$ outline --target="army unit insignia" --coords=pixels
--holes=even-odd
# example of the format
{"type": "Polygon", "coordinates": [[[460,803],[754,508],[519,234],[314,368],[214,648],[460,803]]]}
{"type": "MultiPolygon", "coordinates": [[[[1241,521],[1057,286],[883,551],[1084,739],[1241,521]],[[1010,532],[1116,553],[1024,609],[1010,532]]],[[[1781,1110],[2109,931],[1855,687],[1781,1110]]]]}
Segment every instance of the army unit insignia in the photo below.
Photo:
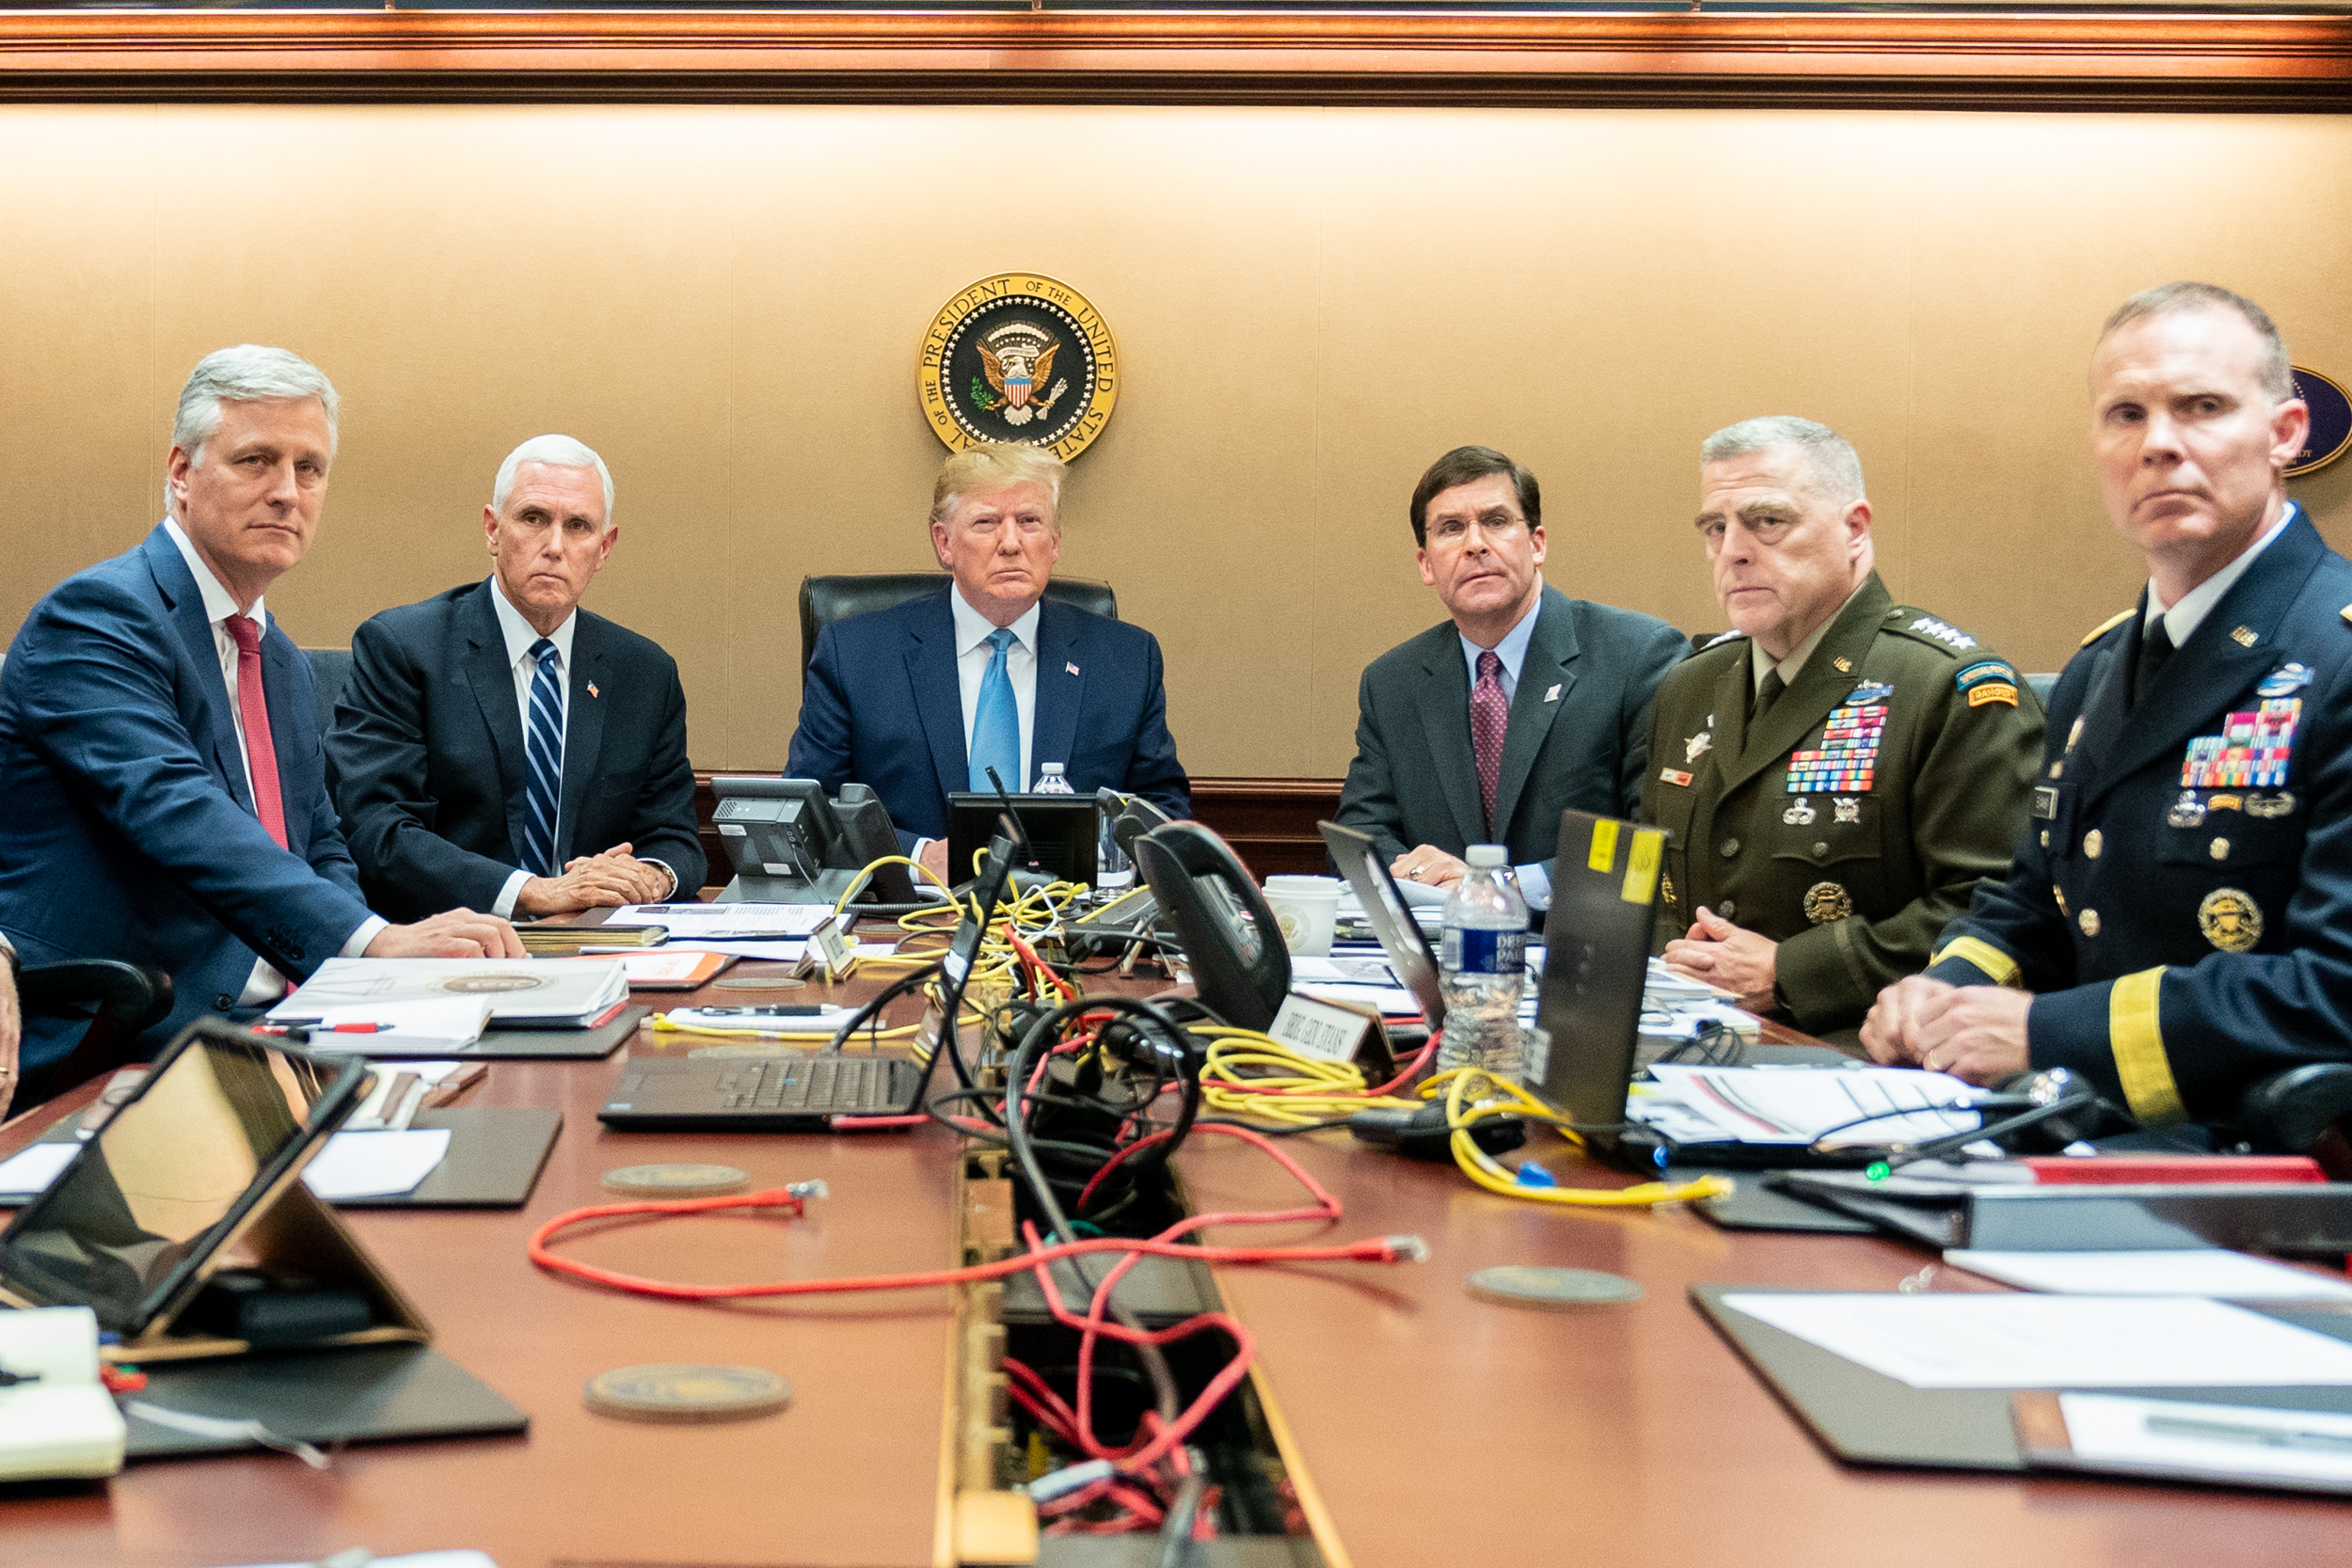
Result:
{"type": "Polygon", "coordinates": [[[1782,813],[1781,819],[1785,825],[1795,826],[1810,825],[1818,817],[1818,812],[1810,803],[1808,798],[1801,797],[1782,813]]]}
{"type": "Polygon", "coordinates": [[[2289,662],[2270,673],[2256,687],[2258,696],[2265,698],[2287,697],[2309,686],[2313,678],[2313,673],[2309,666],[2299,662],[2289,662]]]}
{"type": "Polygon", "coordinates": [[[1846,918],[1851,914],[1853,906],[1851,895],[1841,884],[1823,880],[1808,888],[1803,898],[1803,909],[1807,920],[1816,926],[1846,918]]]}
{"type": "Polygon", "coordinates": [[[2017,702],[2017,674],[2010,666],[1998,660],[1985,660],[1968,666],[1958,673],[1956,679],[1958,690],[1965,695],[1969,706],[1975,707],[1995,703],[2015,706],[2017,702]]]}
{"type": "Polygon", "coordinates": [[[1923,615],[1913,622],[1908,629],[1942,642],[1963,653],[1979,645],[1975,638],[1933,617],[1923,615]]]}
{"type": "Polygon", "coordinates": [[[1838,824],[1858,824],[1861,816],[1859,798],[1838,798],[1834,800],[1834,821],[1838,824]]]}
{"type": "Polygon", "coordinates": [[[2250,895],[2240,890],[2227,887],[2216,889],[2205,895],[2197,910],[2200,930],[2213,946],[2224,952],[2242,953],[2251,951],[2261,941],[2265,923],[2261,911],[2250,895]]]}
{"type": "Polygon", "coordinates": [[[1068,462],[1103,433],[1117,399],[1116,350],[1108,327],[1089,301],[1067,285],[1040,274],[1009,273],[977,281],[960,292],[940,310],[925,333],[917,384],[925,420],[943,442],[957,451],[986,441],[1022,442],[1048,448],[1068,462]]]}
{"type": "Polygon", "coordinates": [[[1694,763],[1711,748],[1711,731],[1704,731],[1685,739],[1686,761],[1694,763]]]}
{"type": "Polygon", "coordinates": [[[2263,698],[2257,709],[2227,714],[2221,735],[2200,736],[2190,741],[2183,764],[2180,783],[2184,789],[2240,789],[2281,786],[2285,782],[2295,732],[2299,721],[2300,698],[2263,698]]]}
{"type": "Polygon", "coordinates": [[[1885,724],[1887,687],[1872,682],[1851,693],[1846,703],[1828,713],[1820,748],[1795,751],[1790,754],[1786,793],[1867,793],[1872,787],[1876,759],[1885,724]]]}
{"type": "Polygon", "coordinates": [[[2241,625],[2235,628],[2228,635],[2242,647],[2251,648],[2259,638],[2250,627],[2241,625]]]}

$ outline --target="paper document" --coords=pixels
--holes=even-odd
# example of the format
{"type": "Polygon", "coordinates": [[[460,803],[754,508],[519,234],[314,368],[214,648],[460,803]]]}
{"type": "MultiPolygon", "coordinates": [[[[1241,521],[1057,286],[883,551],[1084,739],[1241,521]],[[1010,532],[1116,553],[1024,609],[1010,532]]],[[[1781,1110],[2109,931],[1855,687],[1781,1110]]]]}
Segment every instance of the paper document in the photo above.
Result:
{"type": "Polygon", "coordinates": [[[331,1011],[353,1009],[393,1019],[386,1009],[407,1004],[453,998],[488,1001],[494,1027],[580,1027],[628,998],[627,977],[618,961],[610,960],[448,958],[327,958],[308,981],[265,1015],[272,1022],[327,1016],[331,1011]]]}
{"type": "Polygon", "coordinates": [[[1396,986],[1396,975],[1375,948],[1372,953],[1350,957],[1337,954],[1329,958],[1294,957],[1291,961],[1294,987],[1310,982],[1359,985],[1391,989],[1396,986]]]}
{"type": "Polygon", "coordinates": [[[2352,1415],[2068,1392],[2058,1396],[2075,1462],[2100,1467],[2140,1469],[2161,1474],[2189,1473],[2286,1484],[2315,1482],[2352,1486],[2352,1415]]]}
{"type": "Polygon", "coordinates": [[[304,1170],[303,1180],[316,1197],[328,1201],[405,1195],[416,1188],[446,1157],[453,1133],[448,1127],[389,1132],[334,1133],[304,1170]]]}
{"type": "Polygon", "coordinates": [[[829,905],[736,902],[697,904],[632,905],[620,908],[610,918],[619,924],[659,924],[670,930],[673,945],[680,939],[723,939],[806,937],[833,915],[829,905]]]}
{"type": "Polygon", "coordinates": [[[2049,1293],[2151,1296],[2194,1296],[2240,1301],[2352,1301],[2352,1283],[2241,1253],[2220,1249],[2190,1248],[2155,1251],[2005,1252],[1951,1249],[1943,1254],[1947,1264],[2026,1290],[2049,1293]]]}
{"type": "MultiPolygon", "coordinates": [[[[729,954],[744,958],[797,962],[806,954],[807,942],[803,940],[748,940],[739,941],[693,940],[682,942],[675,941],[665,945],[664,952],[713,953],[729,954]]],[[[892,943],[866,944],[877,951],[888,951],[892,943]]]]}
{"type": "Polygon", "coordinates": [[[1650,1069],[1660,1093],[1677,1102],[1683,1111],[1715,1126],[1721,1138],[1754,1144],[1810,1145],[1825,1135],[1830,1145],[1911,1143],[1974,1130],[1981,1119],[1976,1112],[1931,1110],[1982,1092],[1953,1076],[1911,1069],[1867,1068],[1801,1069],[1763,1068],[1717,1068],[1661,1063],[1650,1069]],[[1865,1116],[1878,1117],[1848,1128],[1865,1116]]]}
{"type": "Polygon", "coordinates": [[[126,1432],[124,1420],[100,1379],[96,1314],[82,1306],[8,1311],[0,1318],[0,1363],[20,1380],[0,1390],[0,1481],[40,1478],[87,1478],[113,1474],[122,1467],[126,1432]]]}
{"type": "Polygon", "coordinates": [[[493,998],[487,995],[455,995],[418,1001],[358,1002],[311,1006],[293,1016],[317,1019],[310,1044],[318,1050],[342,1050],[363,1055],[371,1049],[461,1049],[478,1041],[493,1011],[493,998]],[[343,1034],[336,1025],[378,1024],[378,1028],[368,1033],[343,1034]]]}
{"type": "Polygon", "coordinates": [[[71,1143],[36,1143],[0,1164],[0,1196],[30,1196],[43,1191],[58,1178],[80,1147],[79,1141],[71,1143]]]}
{"type": "Polygon", "coordinates": [[[1724,1305],[1873,1370],[1918,1388],[2046,1388],[2352,1386],[2352,1344],[2228,1305],[2197,1298],[1981,1293],[1741,1293],[1723,1296],[1724,1305]]]}
{"type": "Polygon", "coordinates": [[[1323,1000],[1374,1008],[1386,1017],[1419,1018],[1422,1012],[1420,1001],[1410,990],[1393,986],[1304,982],[1295,984],[1293,989],[1302,994],[1323,1000]]]}

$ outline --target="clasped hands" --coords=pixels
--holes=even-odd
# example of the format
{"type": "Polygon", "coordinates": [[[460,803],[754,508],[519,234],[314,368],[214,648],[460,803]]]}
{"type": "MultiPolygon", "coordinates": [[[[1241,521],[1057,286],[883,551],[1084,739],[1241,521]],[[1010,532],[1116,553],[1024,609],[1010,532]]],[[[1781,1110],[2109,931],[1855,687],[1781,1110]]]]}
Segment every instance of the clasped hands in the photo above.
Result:
{"type": "Polygon", "coordinates": [[[561,878],[532,878],[516,895],[516,912],[533,917],[571,913],[591,908],[660,902],[671,891],[671,874],[660,864],[633,858],[631,843],[623,843],[598,855],[578,857],[566,863],[561,878]]]}
{"type": "Polygon", "coordinates": [[[1883,990],[1861,1029],[1861,1042],[1874,1062],[1944,1071],[1979,1085],[1990,1085],[2027,1069],[2030,1065],[2027,1019],[2033,997],[2029,992],[1995,986],[1961,987],[1915,974],[1883,990]]]}

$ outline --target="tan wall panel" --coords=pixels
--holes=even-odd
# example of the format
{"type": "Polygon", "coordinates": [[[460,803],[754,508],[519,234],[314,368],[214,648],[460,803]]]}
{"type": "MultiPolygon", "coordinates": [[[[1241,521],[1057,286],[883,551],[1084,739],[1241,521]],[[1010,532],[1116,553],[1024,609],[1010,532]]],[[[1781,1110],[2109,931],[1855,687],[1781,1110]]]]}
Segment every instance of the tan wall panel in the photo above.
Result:
{"type": "MultiPolygon", "coordinates": [[[[779,767],[799,703],[793,592],[804,573],[928,566],[921,520],[940,451],[914,408],[913,356],[930,313],[972,277],[1024,267],[1064,277],[1106,313],[1125,372],[1118,416],[1070,483],[1064,570],[1106,578],[1168,650],[1172,726],[1195,772],[1330,775],[1345,768],[1361,665],[1440,613],[1413,571],[1404,500],[1427,460],[1464,440],[1502,445],[1544,478],[1554,583],[1694,627],[1719,625],[1691,524],[1698,438],[1749,413],[1804,412],[1839,426],[1863,451],[1891,585],[2041,669],[2137,591],[2137,562],[2102,520],[2088,456],[2082,366],[2099,317],[2132,288],[2183,274],[2227,281],[2272,306],[2306,364],[2352,370],[2352,330],[2336,306],[2352,283],[2352,119],[1273,109],[650,107],[0,107],[0,628],[67,571],[129,546],[151,521],[172,399],[195,356],[230,341],[280,341],[316,358],[346,394],[344,443],[319,546],[270,598],[299,641],[340,642],[373,610],[431,594],[485,569],[477,519],[498,458],[524,436],[563,428],[600,448],[617,473],[625,538],[590,604],[665,642],[685,668],[699,765],[779,767]]],[[[2352,541],[2352,462],[2297,487],[2339,545],[2352,541]]]]}

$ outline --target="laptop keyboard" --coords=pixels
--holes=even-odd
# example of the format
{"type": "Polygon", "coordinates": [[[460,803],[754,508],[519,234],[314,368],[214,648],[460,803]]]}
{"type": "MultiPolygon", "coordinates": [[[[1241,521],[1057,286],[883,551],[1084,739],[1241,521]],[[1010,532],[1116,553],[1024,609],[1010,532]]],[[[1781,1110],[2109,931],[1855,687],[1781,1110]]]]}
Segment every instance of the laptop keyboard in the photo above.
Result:
{"type": "Polygon", "coordinates": [[[718,1105],[722,1109],[820,1114],[898,1109],[889,1100],[891,1059],[828,1055],[808,1059],[781,1058],[746,1060],[720,1078],[715,1086],[718,1105]]]}

